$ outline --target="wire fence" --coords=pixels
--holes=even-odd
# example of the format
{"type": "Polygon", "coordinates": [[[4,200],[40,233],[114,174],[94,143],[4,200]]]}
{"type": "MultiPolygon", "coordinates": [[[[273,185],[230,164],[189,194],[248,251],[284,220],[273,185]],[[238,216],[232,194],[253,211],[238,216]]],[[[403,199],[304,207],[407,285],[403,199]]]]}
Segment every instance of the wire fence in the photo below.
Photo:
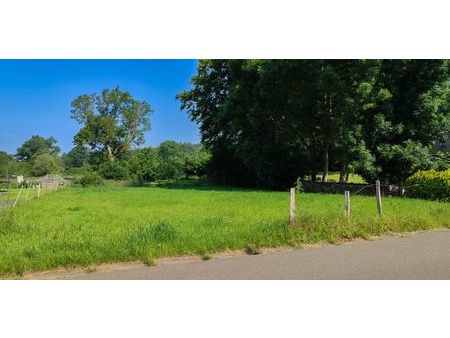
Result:
{"type": "Polygon", "coordinates": [[[43,196],[58,190],[64,187],[56,184],[47,184],[43,185],[39,184],[22,184],[22,185],[13,187],[9,186],[7,189],[3,189],[0,193],[0,211],[10,208],[14,208],[35,199],[39,199],[43,196]]]}
{"type": "MultiPolygon", "coordinates": [[[[408,189],[416,187],[425,187],[435,189],[449,189],[449,186],[437,186],[419,183],[410,185],[384,185],[377,181],[376,184],[368,184],[363,186],[352,184],[348,184],[344,186],[345,190],[341,191],[332,190],[332,189],[321,191],[305,191],[303,184],[298,184],[296,188],[290,188],[290,203],[289,224],[295,224],[297,204],[296,203],[296,190],[299,194],[305,192],[315,192],[339,194],[343,193],[344,197],[343,209],[345,218],[350,218],[350,203],[351,197],[361,195],[374,197],[376,202],[374,206],[379,217],[382,218],[383,210],[382,195],[389,197],[396,196],[403,197],[408,189]],[[388,188],[384,190],[384,194],[382,194],[382,188],[388,188]]],[[[360,200],[356,205],[360,205],[360,200]]]]}

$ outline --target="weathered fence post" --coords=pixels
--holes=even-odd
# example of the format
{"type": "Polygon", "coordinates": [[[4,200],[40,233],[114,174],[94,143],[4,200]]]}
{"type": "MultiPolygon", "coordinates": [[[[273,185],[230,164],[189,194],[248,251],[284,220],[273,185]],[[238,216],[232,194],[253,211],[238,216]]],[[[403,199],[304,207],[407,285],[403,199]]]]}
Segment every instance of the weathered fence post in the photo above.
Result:
{"type": "Polygon", "coordinates": [[[378,215],[380,217],[382,217],[382,211],[381,194],[381,189],[380,182],[378,179],[376,182],[376,200],[378,215]]]}
{"type": "Polygon", "coordinates": [[[295,188],[291,188],[290,191],[290,207],[289,222],[291,226],[295,221],[295,188]]]}
{"type": "Polygon", "coordinates": [[[39,200],[40,194],[41,185],[39,183],[38,186],[37,197],[39,200]]]}
{"type": "Polygon", "coordinates": [[[344,207],[345,215],[347,218],[350,218],[350,191],[345,191],[345,203],[344,207]]]}
{"type": "Polygon", "coordinates": [[[26,198],[25,196],[25,201],[29,200],[28,199],[29,192],[31,187],[31,185],[29,185],[27,189],[26,198]]]}
{"type": "Polygon", "coordinates": [[[23,185],[20,189],[20,190],[13,205],[13,208],[15,208],[21,194],[23,187],[23,185]]]}

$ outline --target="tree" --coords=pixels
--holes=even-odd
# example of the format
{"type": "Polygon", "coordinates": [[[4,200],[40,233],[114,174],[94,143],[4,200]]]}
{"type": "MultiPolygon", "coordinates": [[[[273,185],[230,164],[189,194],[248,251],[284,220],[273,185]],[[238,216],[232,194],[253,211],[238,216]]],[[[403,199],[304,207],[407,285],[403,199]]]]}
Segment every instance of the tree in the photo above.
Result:
{"type": "Polygon", "coordinates": [[[7,153],[3,151],[0,151],[0,177],[6,177],[10,174],[12,174],[11,169],[11,162],[13,161],[13,157],[7,153]]]}
{"type": "Polygon", "coordinates": [[[63,164],[62,159],[56,156],[47,153],[43,153],[34,157],[32,161],[31,168],[31,174],[34,176],[42,176],[47,174],[58,173],[63,170],[63,164]]]}
{"type": "Polygon", "coordinates": [[[100,151],[105,154],[110,162],[125,155],[130,149],[132,145],[139,145],[144,143],[144,132],[150,130],[150,115],[152,112],[152,108],[147,102],[134,99],[132,95],[128,92],[122,91],[117,86],[116,88],[103,90],[101,94],[81,95],[72,101],[71,117],[77,121],[82,127],[75,137],[75,143],[80,146],[85,145],[89,145],[92,150],[100,151]]]}
{"type": "MultiPolygon", "coordinates": [[[[434,141],[440,136],[448,133],[449,129],[450,95],[449,84],[450,69],[448,60],[382,60],[379,74],[375,85],[384,96],[365,116],[364,128],[366,144],[375,158],[377,178],[394,183],[402,183],[413,170],[430,168],[430,160],[429,149],[434,141]]],[[[367,180],[372,180],[376,177],[371,173],[361,172],[367,180]]]]}
{"type": "Polygon", "coordinates": [[[25,161],[27,162],[33,159],[35,156],[46,153],[46,154],[55,155],[59,154],[60,148],[56,145],[57,141],[53,137],[45,138],[41,136],[37,135],[33,135],[30,139],[24,142],[22,146],[20,146],[17,150],[16,156],[17,160],[21,161],[25,161]]]}
{"type": "Polygon", "coordinates": [[[76,145],[76,146],[69,151],[69,152],[62,155],[62,159],[64,163],[64,165],[66,169],[75,168],[79,168],[81,167],[88,162],[89,158],[89,153],[88,149],[84,146],[80,145],[76,145]]]}
{"type": "Polygon", "coordinates": [[[176,179],[182,177],[183,174],[184,158],[182,150],[180,144],[173,141],[163,141],[157,149],[158,169],[159,179],[176,179]]]}
{"type": "Polygon", "coordinates": [[[205,175],[207,170],[207,166],[210,159],[210,155],[201,145],[196,147],[192,153],[185,156],[184,169],[184,173],[187,179],[193,176],[201,177],[205,175]]]}
{"type": "Polygon", "coordinates": [[[159,178],[157,153],[156,150],[150,147],[146,147],[148,148],[138,149],[133,152],[133,155],[131,160],[130,171],[134,177],[138,181],[153,181],[159,178]]]}
{"type": "MultiPolygon", "coordinates": [[[[371,180],[384,176],[391,180],[401,179],[393,173],[395,167],[393,160],[400,157],[403,147],[408,154],[414,146],[421,153],[437,135],[442,135],[449,128],[445,118],[449,112],[448,62],[441,60],[221,60],[200,60],[196,75],[192,79],[192,88],[176,95],[181,102],[181,109],[188,112],[191,119],[199,124],[203,145],[212,154],[207,174],[220,183],[278,188],[290,187],[297,177],[311,176],[314,180],[318,172],[323,171],[323,181],[327,180],[327,174],[330,169],[341,171],[340,180],[345,181],[350,170],[355,170],[371,180]],[[389,156],[391,147],[395,156],[389,156]]],[[[406,172],[417,166],[410,161],[406,172]]]]}

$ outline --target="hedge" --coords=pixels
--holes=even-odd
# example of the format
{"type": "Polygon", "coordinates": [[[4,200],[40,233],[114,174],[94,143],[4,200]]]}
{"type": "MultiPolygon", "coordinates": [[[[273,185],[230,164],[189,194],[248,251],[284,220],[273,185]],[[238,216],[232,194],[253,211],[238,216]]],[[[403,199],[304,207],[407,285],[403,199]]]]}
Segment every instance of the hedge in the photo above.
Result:
{"type": "Polygon", "coordinates": [[[435,169],[424,171],[419,171],[414,174],[405,181],[406,191],[406,196],[410,197],[428,199],[433,200],[450,201],[450,169],[443,171],[437,171],[435,169]]]}

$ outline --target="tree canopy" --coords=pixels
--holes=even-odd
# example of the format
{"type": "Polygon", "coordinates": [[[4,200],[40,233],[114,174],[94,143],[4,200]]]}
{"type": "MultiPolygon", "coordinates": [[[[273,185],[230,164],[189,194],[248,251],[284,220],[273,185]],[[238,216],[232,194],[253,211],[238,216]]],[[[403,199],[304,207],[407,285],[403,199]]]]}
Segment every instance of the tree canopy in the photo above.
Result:
{"type": "Polygon", "coordinates": [[[144,132],[150,130],[150,116],[152,112],[152,108],[147,102],[137,100],[128,92],[122,91],[117,87],[112,89],[104,89],[100,94],[80,95],[72,101],[71,117],[79,123],[82,127],[75,137],[75,143],[80,146],[85,145],[89,145],[91,149],[105,154],[110,161],[112,161],[126,154],[130,149],[132,145],[140,145],[144,143],[144,132]]]}
{"type": "Polygon", "coordinates": [[[352,171],[360,173],[369,181],[379,178],[391,182],[401,182],[413,170],[433,166],[428,150],[434,138],[448,131],[447,117],[449,110],[449,63],[445,60],[200,60],[197,73],[192,79],[192,88],[177,95],[183,110],[187,110],[192,120],[199,124],[203,144],[212,154],[209,174],[219,182],[271,188],[291,186],[297,177],[310,176],[314,179],[321,171],[325,182],[330,168],[341,171],[341,181],[352,171]],[[417,159],[409,155],[414,152],[420,153],[427,158],[417,159]],[[406,164],[400,169],[398,161],[406,164]]]}
{"type": "Polygon", "coordinates": [[[56,155],[60,152],[60,148],[56,145],[57,141],[53,137],[45,138],[41,136],[37,135],[33,135],[31,138],[26,141],[18,148],[15,157],[20,161],[28,161],[32,160],[36,156],[45,153],[52,155],[56,155]]]}
{"type": "Polygon", "coordinates": [[[72,148],[69,152],[63,154],[62,159],[64,163],[64,165],[66,169],[73,168],[79,168],[81,167],[88,162],[89,158],[90,155],[88,150],[85,146],[81,145],[76,145],[76,146],[72,148]]]}

